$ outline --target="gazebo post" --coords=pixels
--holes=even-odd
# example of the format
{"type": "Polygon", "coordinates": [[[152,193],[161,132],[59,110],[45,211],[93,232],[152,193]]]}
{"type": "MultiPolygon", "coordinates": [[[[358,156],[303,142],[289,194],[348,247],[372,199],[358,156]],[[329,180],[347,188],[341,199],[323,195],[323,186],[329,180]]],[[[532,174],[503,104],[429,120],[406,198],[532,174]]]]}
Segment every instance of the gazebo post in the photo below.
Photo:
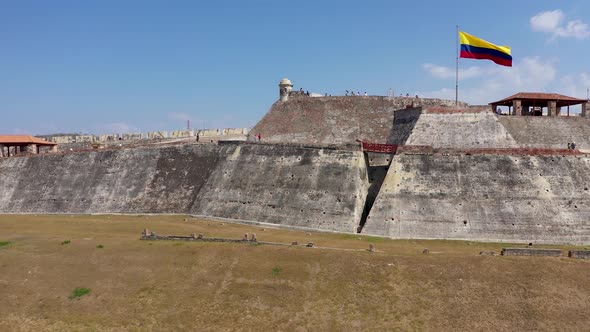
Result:
{"type": "Polygon", "coordinates": [[[514,112],[516,116],[521,116],[522,114],[522,101],[518,99],[517,100],[513,100],[513,106],[514,112]]]}
{"type": "Polygon", "coordinates": [[[555,101],[549,101],[548,104],[548,116],[557,116],[557,102],[555,101]]]}

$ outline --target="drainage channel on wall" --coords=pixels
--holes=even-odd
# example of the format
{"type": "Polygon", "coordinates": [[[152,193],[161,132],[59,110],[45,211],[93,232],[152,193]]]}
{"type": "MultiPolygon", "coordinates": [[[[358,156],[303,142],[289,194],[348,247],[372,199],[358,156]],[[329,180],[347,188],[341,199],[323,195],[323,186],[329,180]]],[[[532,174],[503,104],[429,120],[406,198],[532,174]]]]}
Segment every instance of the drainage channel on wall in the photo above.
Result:
{"type": "Polygon", "coordinates": [[[361,233],[367,221],[369,214],[378,195],[388,171],[390,163],[393,158],[393,154],[376,154],[364,152],[365,162],[367,166],[367,173],[369,185],[362,214],[357,229],[357,233],[361,233]]]}

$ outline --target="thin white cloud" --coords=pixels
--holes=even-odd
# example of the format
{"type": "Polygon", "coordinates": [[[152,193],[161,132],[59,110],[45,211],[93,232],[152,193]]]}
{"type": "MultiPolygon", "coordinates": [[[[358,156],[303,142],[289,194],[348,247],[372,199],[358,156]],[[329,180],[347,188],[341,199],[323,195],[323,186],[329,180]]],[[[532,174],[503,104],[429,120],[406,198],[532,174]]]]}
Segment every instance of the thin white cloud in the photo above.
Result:
{"type": "Polygon", "coordinates": [[[531,27],[533,31],[545,32],[551,34],[551,40],[559,37],[566,38],[575,38],[581,40],[590,37],[590,28],[588,24],[580,20],[571,20],[564,24],[565,15],[561,10],[546,11],[533,16],[530,20],[531,27]]]}
{"type": "Polygon", "coordinates": [[[561,37],[571,37],[582,40],[590,37],[590,30],[589,25],[585,23],[580,20],[569,21],[565,27],[560,27],[556,30],[555,35],[561,37]]]}
{"type": "MultiPolygon", "coordinates": [[[[427,64],[423,64],[423,69],[428,72],[431,76],[442,79],[454,78],[456,74],[456,68],[441,66],[429,63],[425,63],[427,64]]],[[[480,67],[476,66],[472,66],[465,68],[459,68],[459,79],[461,80],[468,79],[480,76],[484,74],[484,70],[480,67]]]]}
{"type": "Polygon", "coordinates": [[[535,31],[548,32],[553,32],[558,29],[565,16],[561,10],[555,10],[551,11],[546,11],[538,14],[534,16],[530,19],[531,28],[535,31]]]}
{"type": "MultiPolygon", "coordinates": [[[[459,99],[472,104],[485,104],[505,97],[521,91],[546,91],[550,84],[556,80],[557,72],[555,65],[555,61],[543,59],[539,57],[526,57],[522,61],[515,63],[513,67],[494,66],[482,71],[482,79],[465,86],[460,85],[459,94],[459,99]]],[[[419,95],[427,97],[441,98],[454,100],[455,96],[455,90],[450,88],[444,88],[435,91],[419,92],[419,95]]]]}
{"type": "Polygon", "coordinates": [[[115,122],[117,123],[112,123],[104,124],[99,126],[99,131],[103,133],[115,134],[115,133],[119,134],[137,132],[141,131],[136,127],[122,122],[121,122],[115,122]]]}
{"type": "Polygon", "coordinates": [[[184,121],[192,119],[190,115],[186,113],[175,112],[171,112],[167,114],[169,118],[175,120],[184,120],[184,121]]]}
{"type": "Polygon", "coordinates": [[[584,72],[576,75],[567,75],[561,78],[560,83],[560,89],[558,92],[571,96],[579,98],[584,99],[588,98],[588,88],[590,88],[590,74],[584,72]]]}

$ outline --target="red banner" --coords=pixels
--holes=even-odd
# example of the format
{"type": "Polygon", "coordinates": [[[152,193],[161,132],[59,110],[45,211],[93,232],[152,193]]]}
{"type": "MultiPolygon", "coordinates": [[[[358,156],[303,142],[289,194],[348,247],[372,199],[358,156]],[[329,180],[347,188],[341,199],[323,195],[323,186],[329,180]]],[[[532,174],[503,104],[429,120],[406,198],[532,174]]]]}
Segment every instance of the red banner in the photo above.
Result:
{"type": "Polygon", "coordinates": [[[397,151],[398,145],[388,144],[382,144],[372,143],[361,141],[360,141],[362,145],[362,150],[366,152],[383,153],[393,154],[397,151]]]}

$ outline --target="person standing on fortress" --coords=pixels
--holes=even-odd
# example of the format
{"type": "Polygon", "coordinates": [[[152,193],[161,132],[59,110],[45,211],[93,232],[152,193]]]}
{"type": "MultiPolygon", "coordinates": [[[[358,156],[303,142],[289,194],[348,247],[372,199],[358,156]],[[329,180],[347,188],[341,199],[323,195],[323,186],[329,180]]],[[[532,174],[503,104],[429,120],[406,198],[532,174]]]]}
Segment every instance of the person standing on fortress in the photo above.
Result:
{"type": "Polygon", "coordinates": [[[345,96],[348,96],[349,91],[347,90],[346,89],[345,96]]]}
{"type": "Polygon", "coordinates": [[[365,97],[368,96],[367,92],[365,90],[364,95],[365,97]]]}
{"type": "Polygon", "coordinates": [[[261,142],[261,135],[259,132],[257,136],[259,142],[260,140],[261,142]]]}

